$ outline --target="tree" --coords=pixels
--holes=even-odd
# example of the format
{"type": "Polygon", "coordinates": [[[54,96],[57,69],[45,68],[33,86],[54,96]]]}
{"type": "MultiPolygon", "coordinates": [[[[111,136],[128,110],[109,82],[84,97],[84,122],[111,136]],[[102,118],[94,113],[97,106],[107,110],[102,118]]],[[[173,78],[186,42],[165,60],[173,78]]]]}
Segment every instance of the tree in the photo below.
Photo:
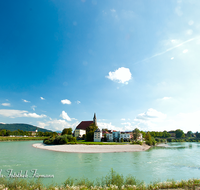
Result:
{"type": "Polygon", "coordinates": [[[183,131],[179,129],[178,128],[175,132],[176,136],[176,138],[184,138],[185,136],[183,131]]]}
{"type": "Polygon", "coordinates": [[[1,131],[1,136],[6,136],[6,131],[7,130],[3,129],[1,131]]]}
{"type": "Polygon", "coordinates": [[[94,125],[96,124],[93,123],[87,127],[86,130],[86,141],[94,141],[94,132],[98,127],[94,125]]]}
{"type": "Polygon", "coordinates": [[[192,131],[188,131],[187,133],[187,137],[192,137],[193,134],[192,131]]]}
{"type": "Polygon", "coordinates": [[[146,136],[146,132],[142,131],[139,132],[142,134],[143,138],[144,137],[146,136]]]}
{"type": "Polygon", "coordinates": [[[104,136],[104,142],[107,142],[107,137],[105,133],[104,136]]]}
{"type": "Polygon", "coordinates": [[[153,143],[151,137],[150,132],[147,132],[145,138],[146,144],[150,145],[151,147],[153,143]]]}
{"type": "Polygon", "coordinates": [[[36,134],[39,136],[43,136],[44,134],[44,133],[40,131],[36,134]]]}
{"type": "Polygon", "coordinates": [[[64,128],[61,134],[62,135],[66,135],[64,134],[71,135],[72,135],[72,128],[64,128]]]}
{"type": "Polygon", "coordinates": [[[168,131],[163,131],[163,133],[162,137],[165,138],[171,137],[170,133],[166,132],[168,131]]]}
{"type": "Polygon", "coordinates": [[[138,138],[140,134],[140,130],[137,128],[136,127],[133,131],[133,140],[137,141],[138,138]]]}
{"type": "Polygon", "coordinates": [[[196,136],[196,138],[200,138],[200,133],[198,133],[198,130],[195,134],[196,136]]]}

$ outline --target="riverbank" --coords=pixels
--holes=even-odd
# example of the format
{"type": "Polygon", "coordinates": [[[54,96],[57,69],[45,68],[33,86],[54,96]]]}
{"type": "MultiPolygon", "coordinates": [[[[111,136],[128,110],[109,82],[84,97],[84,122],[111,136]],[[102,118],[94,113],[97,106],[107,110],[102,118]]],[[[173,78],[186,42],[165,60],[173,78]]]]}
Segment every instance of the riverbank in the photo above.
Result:
{"type": "Polygon", "coordinates": [[[9,137],[5,136],[7,137],[0,137],[0,142],[3,141],[1,142],[8,141],[26,141],[39,140],[43,140],[48,137],[9,137]]]}
{"type": "Polygon", "coordinates": [[[32,144],[33,147],[48,150],[61,152],[76,153],[104,153],[123,152],[133,152],[144,151],[148,150],[151,146],[145,145],[147,144],[141,145],[90,145],[78,144],[54,145],[46,145],[42,143],[32,144]]]}

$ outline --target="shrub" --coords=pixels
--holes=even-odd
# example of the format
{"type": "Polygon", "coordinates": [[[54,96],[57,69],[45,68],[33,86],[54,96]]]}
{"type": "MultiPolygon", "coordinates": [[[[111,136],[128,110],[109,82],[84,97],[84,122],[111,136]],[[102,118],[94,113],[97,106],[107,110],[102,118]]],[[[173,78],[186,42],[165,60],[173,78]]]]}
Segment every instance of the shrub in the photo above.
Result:
{"type": "Polygon", "coordinates": [[[51,137],[47,139],[46,139],[42,142],[45,144],[51,145],[50,144],[58,145],[61,144],[65,144],[69,143],[76,144],[76,138],[71,135],[63,135],[61,136],[56,136],[55,138],[51,137]]]}
{"type": "Polygon", "coordinates": [[[105,186],[117,185],[120,190],[122,186],[123,186],[124,182],[124,180],[123,175],[118,175],[120,174],[116,173],[112,168],[109,174],[109,175],[106,176],[102,178],[102,186],[107,185],[105,186]]]}

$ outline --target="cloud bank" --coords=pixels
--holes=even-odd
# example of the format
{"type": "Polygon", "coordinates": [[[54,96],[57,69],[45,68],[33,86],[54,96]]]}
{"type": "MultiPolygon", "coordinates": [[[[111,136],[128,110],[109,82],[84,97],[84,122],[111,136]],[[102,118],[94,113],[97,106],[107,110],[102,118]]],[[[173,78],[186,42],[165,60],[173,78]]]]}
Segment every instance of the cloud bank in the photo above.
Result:
{"type": "Polygon", "coordinates": [[[39,127],[47,129],[54,131],[61,131],[65,128],[72,128],[74,131],[75,127],[80,123],[78,121],[72,124],[69,123],[64,120],[60,119],[59,120],[55,119],[52,120],[44,122],[38,122],[38,127],[39,127]]]}
{"type": "Polygon", "coordinates": [[[12,110],[4,109],[0,109],[0,115],[4,116],[5,117],[15,118],[19,117],[23,117],[38,118],[43,118],[47,116],[45,115],[39,115],[35,113],[29,113],[28,111],[22,110],[12,110]]]}

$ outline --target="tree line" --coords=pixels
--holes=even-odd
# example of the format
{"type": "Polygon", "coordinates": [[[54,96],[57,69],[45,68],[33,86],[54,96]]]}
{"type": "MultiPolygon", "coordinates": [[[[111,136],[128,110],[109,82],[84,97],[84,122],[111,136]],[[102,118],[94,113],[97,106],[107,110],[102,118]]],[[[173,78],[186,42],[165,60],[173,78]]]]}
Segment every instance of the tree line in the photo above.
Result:
{"type": "MultiPolygon", "coordinates": [[[[17,136],[32,136],[32,132],[28,131],[24,131],[19,129],[14,131],[12,131],[4,129],[0,129],[0,136],[12,136],[10,135],[17,136]]],[[[55,132],[44,132],[38,131],[40,132],[37,132],[36,136],[41,136],[39,137],[46,136],[44,137],[51,136],[55,136],[58,134],[55,132]]]]}

